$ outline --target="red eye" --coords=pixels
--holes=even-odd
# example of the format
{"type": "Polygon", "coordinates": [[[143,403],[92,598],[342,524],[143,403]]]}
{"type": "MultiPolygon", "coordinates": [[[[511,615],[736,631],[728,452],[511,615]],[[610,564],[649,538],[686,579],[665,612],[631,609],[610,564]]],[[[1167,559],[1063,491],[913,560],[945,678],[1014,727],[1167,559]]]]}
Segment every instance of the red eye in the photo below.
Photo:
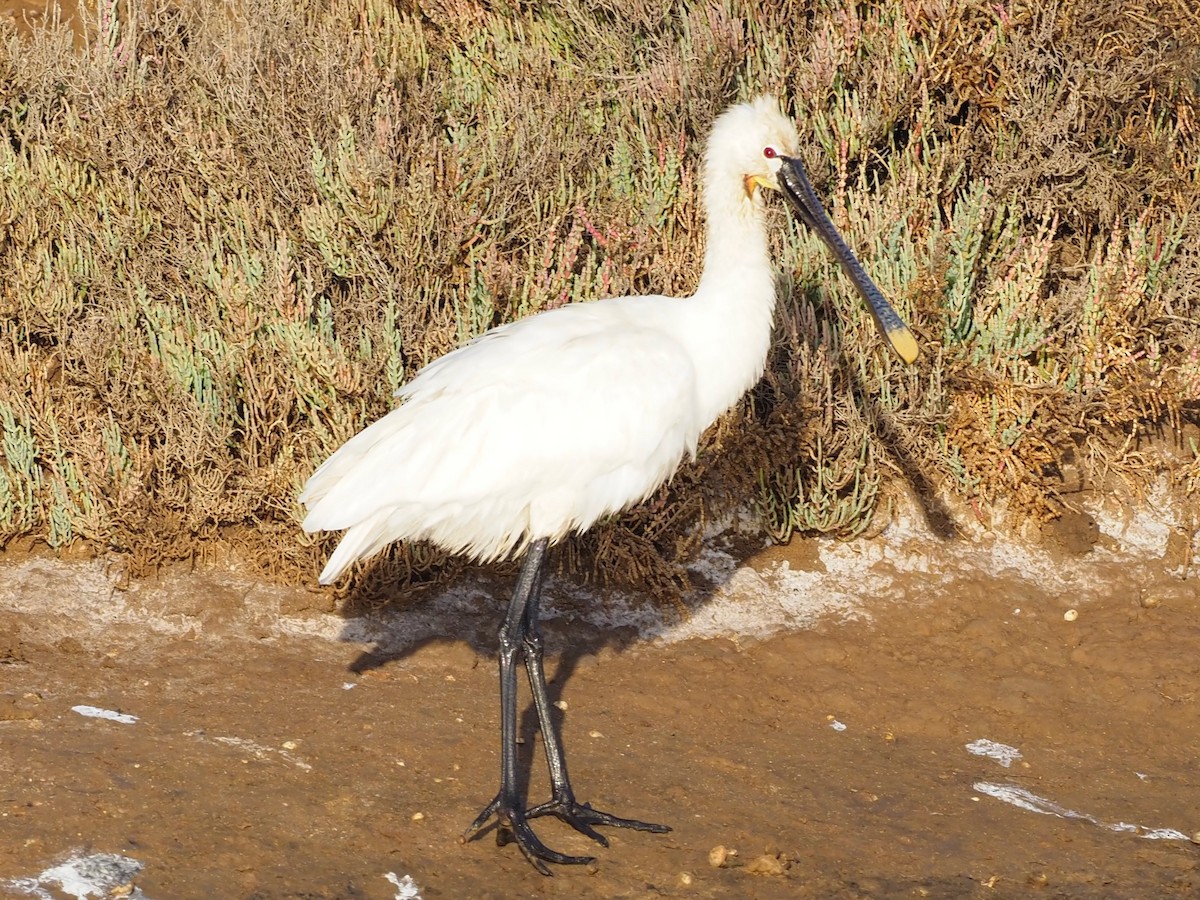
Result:
{"type": "Polygon", "coordinates": [[[776,150],[772,147],[768,146],[769,147],[764,148],[763,153],[764,157],[771,159],[775,158],[777,154],[776,150]]]}

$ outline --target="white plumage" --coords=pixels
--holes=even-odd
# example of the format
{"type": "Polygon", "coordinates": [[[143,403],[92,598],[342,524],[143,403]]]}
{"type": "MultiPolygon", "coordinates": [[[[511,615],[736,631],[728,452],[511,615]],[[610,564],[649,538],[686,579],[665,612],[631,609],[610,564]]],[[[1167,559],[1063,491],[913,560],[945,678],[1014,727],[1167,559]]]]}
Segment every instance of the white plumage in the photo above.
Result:
{"type": "Polygon", "coordinates": [[[549,875],[546,863],[585,864],[592,857],[564,855],[545,846],[528,823],[551,814],[605,846],[597,825],[661,833],[669,827],[611,815],[576,801],[546,684],[538,614],[548,544],[643,499],[669,477],[685,455],[694,454],[701,433],[759,379],[769,347],[775,298],[760,187],[782,190],[802,220],[827,242],[898,355],[910,362],[917,357],[916,341],[829,221],[797,158],[797,132],[770,97],[733,107],[715,122],[703,170],[708,237],[703,275],[693,297],[626,297],[564,307],[497,328],[427,366],[399,392],[400,406],[346,443],[311,478],[300,498],[308,507],[305,530],[347,530],[319,579],[329,584],[350,565],[396,540],[425,538],[450,551],[488,560],[528,548],[500,634],[501,788],[463,835],[476,836],[494,816],[509,828],[518,846],[538,870],[549,875]],[[526,667],[550,775],[552,799],[528,810],[521,801],[517,768],[517,660],[526,667]]]}
{"type": "Polygon", "coordinates": [[[489,561],[519,550],[540,537],[556,541],[645,498],[673,474],[684,455],[694,454],[699,435],[760,378],[770,341],[775,295],[760,186],[775,187],[781,156],[797,152],[797,131],[770,97],[727,110],[715,123],[705,159],[704,193],[709,233],[703,275],[693,297],[625,297],[567,306],[498,327],[425,367],[397,393],[402,404],[346,443],[310,478],[300,498],[310,509],[303,525],[306,531],[347,530],[320,576],[321,583],[333,582],[348,566],[397,540],[426,539],[451,552],[489,561]]]}

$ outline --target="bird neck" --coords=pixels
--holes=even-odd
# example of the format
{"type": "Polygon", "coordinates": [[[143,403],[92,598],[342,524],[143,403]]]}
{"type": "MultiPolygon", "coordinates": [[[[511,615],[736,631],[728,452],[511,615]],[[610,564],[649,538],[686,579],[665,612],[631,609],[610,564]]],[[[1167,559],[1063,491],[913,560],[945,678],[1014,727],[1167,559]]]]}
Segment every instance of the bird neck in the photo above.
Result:
{"type": "Polygon", "coordinates": [[[706,193],[707,241],[703,273],[691,304],[689,340],[697,372],[700,407],[707,424],[712,422],[740,398],[761,376],[770,344],[775,302],[775,288],[764,218],[765,212],[761,196],[747,197],[741,178],[711,179],[706,193]]]}
{"type": "Polygon", "coordinates": [[[706,199],[707,227],[705,260],[697,294],[742,311],[749,305],[765,309],[769,321],[775,301],[774,280],[765,225],[765,212],[761,191],[756,191],[753,198],[747,196],[739,178],[734,185],[728,185],[726,190],[716,190],[718,185],[711,186],[706,199]]]}

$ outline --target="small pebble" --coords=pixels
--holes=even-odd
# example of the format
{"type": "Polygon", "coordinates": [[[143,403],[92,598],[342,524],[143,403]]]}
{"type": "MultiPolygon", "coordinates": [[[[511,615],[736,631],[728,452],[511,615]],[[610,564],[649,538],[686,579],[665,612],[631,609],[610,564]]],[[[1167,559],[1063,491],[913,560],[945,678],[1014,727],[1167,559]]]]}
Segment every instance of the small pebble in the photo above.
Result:
{"type": "Polygon", "coordinates": [[[423,821],[425,817],[424,813],[419,811],[414,813],[411,817],[412,821],[416,822],[423,821]]]}
{"type": "Polygon", "coordinates": [[[1162,602],[1160,597],[1155,594],[1148,594],[1142,596],[1140,600],[1141,607],[1145,609],[1152,609],[1158,607],[1162,602]]]}
{"type": "Polygon", "coordinates": [[[1196,831],[1198,832],[1193,833],[1190,839],[1192,843],[1200,845],[1200,831],[1196,831]]]}
{"type": "Polygon", "coordinates": [[[711,849],[708,855],[708,860],[711,867],[718,868],[726,867],[730,853],[724,845],[717,845],[711,849]]]}
{"type": "Polygon", "coordinates": [[[282,745],[283,748],[287,750],[295,750],[298,746],[296,742],[288,740],[290,741],[285,741],[282,745]]]}
{"type": "Polygon", "coordinates": [[[751,861],[744,868],[745,873],[753,875],[776,876],[782,876],[786,870],[786,862],[775,855],[765,854],[751,861]]]}
{"type": "Polygon", "coordinates": [[[1073,622],[1077,620],[1079,614],[1076,609],[1069,609],[1062,615],[1065,622],[1073,622]]]}
{"type": "Polygon", "coordinates": [[[560,710],[565,711],[569,708],[566,700],[557,700],[553,705],[560,710]]]}
{"type": "Polygon", "coordinates": [[[679,883],[683,886],[690,886],[693,882],[693,876],[687,872],[682,872],[679,876],[679,883]]]}
{"type": "Polygon", "coordinates": [[[603,737],[603,734],[601,732],[593,730],[588,732],[589,737],[594,739],[603,737]]]}

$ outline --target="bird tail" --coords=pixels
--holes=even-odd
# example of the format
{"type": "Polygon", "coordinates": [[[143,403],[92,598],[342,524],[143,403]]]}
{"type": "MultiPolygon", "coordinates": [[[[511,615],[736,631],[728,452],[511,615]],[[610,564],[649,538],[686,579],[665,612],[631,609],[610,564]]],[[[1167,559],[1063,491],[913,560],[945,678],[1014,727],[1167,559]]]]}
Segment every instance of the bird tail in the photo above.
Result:
{"type": "Polygon", "coordinates": [[[387,526],[389,510],[383,510],[356,524],[347,530],[327,562],[319,577],[320,584],[325,585],[331,584],[355,561],[372,556],[391,542],[387,526]]]}

